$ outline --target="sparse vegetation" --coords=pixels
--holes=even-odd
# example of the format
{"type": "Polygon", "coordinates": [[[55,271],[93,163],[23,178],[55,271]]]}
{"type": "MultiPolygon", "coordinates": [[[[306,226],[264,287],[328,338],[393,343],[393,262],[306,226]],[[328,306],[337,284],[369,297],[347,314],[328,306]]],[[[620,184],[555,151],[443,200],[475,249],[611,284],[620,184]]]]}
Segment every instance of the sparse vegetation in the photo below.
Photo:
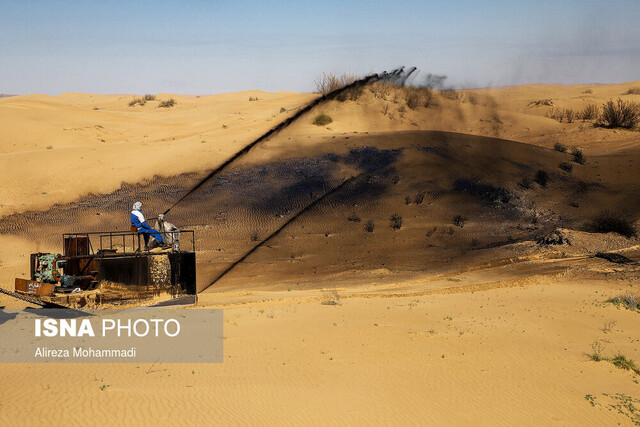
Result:
{"type": "Polygon", "coordinates": [[[251,240],[252,242],[256,242],[259,241],[259,235],[257,231],[253,231],[251,235],[251,240]]]}
{"type": "Polygon", "coordinates": [[[547,111],[546,116],[547,117],[555,120],[561,123],[563,122],[564,118],[564,110],[557,108],[551,108],[551,109],[547,111]]]}
{"type": "Polygon", "coordinates": [[[614,320],[607,320],[609,321],[605,321],[603,326],[602,331],[605,333],[609,333],[611,332],[613,327],[615,326],[617,322],[614,320]]]}
{"type": "Polygon", "coordinates": [[[424,193],[417,193],[414,197],[414,203],[417,205],[421,205],[424,199],[424,193]]]}
{"type": "Polygon", "coordinates": [[[626,237],[632,237],[636,235],[636,230],[633,221],[627,216],[619,212],[611,210],[603,210],[595,216],[587,226],[587,231],[598,233],[605,233],[614,232],[626,237]]]}
{"type": "Polygon", "coordinates": [[[585,90],[581,93],[585,94],[589,94],[593,93],[593,90],[589,88],[585,90]]]}
{"type": "Polygon", "coordinates": [[[523,177],[519,183],[518,182],[518,186],[524,189],[531,189],[533,182],[530,177],[523,177]]]}
{"type": "Polygon", "coordinates": [[[635,87],[627,90],[623,95],[640,95],[640,87],[635,87]]]}
{"type": "Polygon", "coordinates": [[[571,173],[573,168],[572,164],[565,162],[563,162],[559,164],[559,168],[566,172],[571,173]]]}
{"type": "Polygon", "coordinates": [[[146,104],[146,100],[143,98],[134,98],[133,100],[129,102],[128,106],[131,107],[133,107],[137,105],[143,106],[146,104]]]}
{"type": "Polygon", "coordinates": [[[538,170],[535,176],[534,181],[542,187],[546,187],[549,179],[548,173],[542,170],[538,170]]]}
{"type": "Polygon", "coordinates": [[[556,142],[553,147],[555,151],[561,152],[564,153],[567,151],[567,147],[561,143],[557,142],[556,142]]]}
{"type": "Polygon", "coordinates": [[[391,227],[393,230],[397,230],[401,228],[402,226],[402,218],[401,216],[397,214],[393,214],[390,218],[390,223],[391,227]]]}
{"type": "Polygon", "coordinates": [[[591,348],[592,348],[592,352],[589,356],[592,360],[598,362],[602,360],[603,360],[603,358],[602,354],[605,348],[604,344],[600,341],[597,340],[592,343],[591,348]]]}
{"type": "Polygon", "coordinates": [[[317,93],[324,95],[326,95],[334,91],[344,87],[358,80],[359,76],[351,74],[347,74],[337,75],[333,73],[323,73],[314,80],[316,88],[317,93]]]}
{"type": "Polygon", "coordinates": [[[325,113],[322,113],[317,115],[314,119],[313,124],[317,125],[318,126],[325,126],[333,122],[333,120],[329,115],[325,113]]]}
{"type": "Polygon", "coordinates": [[[349,221],[358,223],[361,222],[361,218],[354,213],[353,213],[346,219],[349,221]]]}
{"type": "Polygon", "coordinates": [[[593,104],[588,104],[582,111],[580,114],[581,119],[584,120],[594,120],[598,117],[599,109],[597,105],[593,104]]]}
{"type": "Polygon", "coordinates": [[[622,306],[630,310],[640,310],[640,305],[639,298],[632,294],[629,293],[624,295],[620,295],[614,298],[610,299],[606,301],[615,305],[618,307],[622,306]]]}
{"type": "Polygon", "coordinates": [[[373,221],[372,220],[368,220],[365,225],[364,228],[365,231],[371,233],[374,231],[375,225],[373,221]]]}
{"type": "Polygon", "coordinates": [[[53,148],[53,146],[51,145],[49,145],[45,148],[48,150],[54,149],[53,148]]]}
{"type": "Polygon", "coordinates": [[[575,114],[573,110],[574,109],[565,109],[564,111],[564,115],[566,119],[567,123],[572,123],[574,120],[575,114]]]}
{"type": "Polygon", "coordinates": [[[604,105],[596,123],[597,126],[608,128],[621,128],[630,129],[636,126],[640,120],[640,105],[631,101],[623,101],[622,99],[618,98],[616,102],[610,100],[604,105]]]}
{"type": "Polygon", "coordinates": [[[321,300],[321,304],[324,305],[339,305],[341,304],[340,299],[338,292],[334,289],[335,290],[331,290],[323,292],[321,300]]]}
{"type": "Polygon", "coordinates": [[[177,104],[176,103],[175,99],[171,98],[170,99],[161,101],[160,102],[158,106],[160,108],[168,108],[172,107],[177,104]]]}
{"type": "Polygon", "coordinates": [[[144,100],[147,101],[152,101],[156,100],[156,96],[152,94],[145,94],[144,96],[144,100]]]}
{"type": "Polygon", "coordinates": [[[418,94],[414,91],[410,91],[407,95],[406,97],[406,101],[407,107],[408,107],[413,110],[415,110],[420,104],[420,98],[418,94]]]}
{"type": "Polygon", "coordinates": [[[460,94],[458,91],[451,89],[448,89],[440,91],[440,95],[445,98],[451,100],[459,100],[460,98],[460,94]]]}
{"type": "Polygon", "coordinates": [[[583,153],[581,149],[574,147],[573,147],[571,152],[572,158],[572,160],[576,163],[581,164],[585,164],[586,162],[586,158],[583,153]]]}
{"type": "Polygon", "coordinates": [[[249,100],[250,102],[257,101],[260,99],[258,97],[249,97],[249,100]]]}
{"type": "Polygon", "coordinates": [[[536,100],[529,102],[528,106],[552,106],[553,104],[552,100],[550,99],[539,99],[541,100],[536,100]]]}
{"type": "Polygon", "coordinates": [[[466,221],[466,219],[460,215],[455,215],[452,220],[453,224],[458,227],[463,228],[466,221]]]}
{"type": "Polygon", "coordinates": [[[640,369],[636,366],[634,361],[619,353],[610,360],[616,367],[626,370],[630,370],[639,375],[640,375],[640,369]]]}

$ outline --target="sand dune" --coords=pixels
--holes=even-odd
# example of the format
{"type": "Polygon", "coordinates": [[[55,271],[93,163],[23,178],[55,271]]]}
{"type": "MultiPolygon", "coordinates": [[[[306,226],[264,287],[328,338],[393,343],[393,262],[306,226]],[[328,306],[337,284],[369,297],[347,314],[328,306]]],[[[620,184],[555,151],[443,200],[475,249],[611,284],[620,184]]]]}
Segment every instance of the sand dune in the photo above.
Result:
{"type": "MultiPolygon", "coordinates": [[[[172,223],[197,231],[199,306],[225,308],[225,362],[217,365],[0,365],[0,424],[80,423],[90,414],[93,424],[166,424],[177,419],[183,423],[306,424],[363,423],[633,425],[640,402],[637,374],[589,358],[593,341],[604,342],[606,358],[618,352],[639,361],[637,313],[605,302],[620,294],[637,292],[639,268],[592,257],[597,251],[615,251],[639,261],[638,238],[580,231],[605,206],[627,211],[636,221],[640,215],[639,184],[640,140],[636,131],[595,128],[592,121],[559,122],[547,116],[551,108],[575,109],[619,97],[640,101],[639,95],[622,95],[640,81],[620,85],[526,86],[435,94],[431,106],[408,107],[408,89],[378,84],[366,89],[358,101],[329,101],[254,149],[171,211],[172,223]],[[354,180],[296,219],[212,286],[211,281],[260,241],[294,217],[306,205],[350,177],[354,180]],[[559,228],[572,245],[539,245],[536,240],[559,228]],[[555,143],[582,148],[587,160],[582,165],[569,154],[552,150],[555,143]],[[311,123],[321,111],[334,118],[326,127],[311,123]],[[61,401],[67,402],[65,410],[50,411],[61,401]],[[29,392],[29,404],[14,384],[29,392]],[[534,105],[545,99],[552,105],[534,105]]],[[[59,250],[61,232],[127,228],[131,201],[142,200],[149,215],[165,210],[213,168],[317,95],[247,91],[238,93],[196,97],[160,94],[144,105],[128,106],[134,95],[27,95],[0,99],[0,216],[0,286],[10,289],[14,277],[28,276],[28,253],[59,250]],[[159,99],[176,99],[172,108],[158,108],[159,99]]],[[[25,307],[23,303],[0,296],[2,307],[25,307]]]]}

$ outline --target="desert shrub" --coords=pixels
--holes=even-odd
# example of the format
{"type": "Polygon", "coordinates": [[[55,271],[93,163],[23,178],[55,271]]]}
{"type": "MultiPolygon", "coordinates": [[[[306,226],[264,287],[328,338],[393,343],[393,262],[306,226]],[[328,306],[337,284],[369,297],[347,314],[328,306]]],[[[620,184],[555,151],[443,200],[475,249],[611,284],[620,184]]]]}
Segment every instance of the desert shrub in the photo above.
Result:
{"type": "Polygon", "coordinates": [[[625,128],[629,129],[637,125],[640,120],[640,105],[634,102],[628,101],[623,101],[619,97],[616,102],[610,100],[604,105],[596,124],[599,126],[607,128],[625,128]]]}
{"type": "Polygon", "coordinates": [[[460,98],[460,94],[458,91],[451,89],[441,90],[440,95],[443,97],[450,100],[459,100],[460,98]]]}
{"type": "Polygon", "coordinates": [[[249,97],[249,100],[250,102],[257,101],[260,99],[258,97],[249,97]]]}
{"type": "Polygon", "coordinates": [[[403,105],[399,107],[398,110],[399,113],[405,113],[406,111],[406,109],[404,105],[403,105]]]}
{"type": "Polygon", "coordinates": [[[156,98],[156,96],[152,94],[145,94],[144,96],[144,100],[149,101],[154,101],[156,98]]]}
{"type": "Polygon", "coordinates": [[[365,231],[371,233],[374,231],[375,225],[373,221],[372,220],[368,220],[365,225],[364,228],[365,231]]]}
{"type": "Polygon", "coordinates": [[[418,94],[414,91],[411,91],[407,94],[406,99],[407,107],[408,107],[414,110],[420,105],[420,98],[418,94]]]}
{"type": "Polygon", "coordinates": [[[48,150],[54,149],[53,148],[53,146],[51,145],[49,145],[45,148],[48,150]]]}
{"type": "Polygon", "coordinates": [[[558,142],[556,142],[553,147],[555,151],[561,152],[564,153],[567,151],[567,147],[564,145],[558,142]]]}
{"type": "Polygon", "coordinates": [[[424,199],[424,193],[419,193],[414,196],[414,203],[417,205],[423,204],[422,203],[424,199]]]}
{"type": "Polygon", "coordinates": [[[640,310],[640,304],[639,299],[634,295],[629,293],[629,294],[617,296],[617,297],[607,300],[606,302],[612,303],[618,306],[622,305],[626,308],[632,310],[640,310]]]}
{"type": "Polygon", "coordinates": [[[361,222],[361,218],[354,213],[353,213],[346,219],[349,221],[358,223],[361,222]]]}
{"type": "Polygon", "coordinates": [[[573,166],[571,164],[566,162],[563,162],[559,164],[559,168],[571,174],[573,166]]]}
{"type": "Polygon", "coordinates": [[[590,356],[590,358],[594,361],[598,362],[602,360],[603,360],[603,358],[602,354],[604,350],[604,344],[600,341],[596,341],[591,345],[593,352],[590,356]]]}
{"type": "Polygon", "coordinates": [[[619,353],[610,360],[615,366],[621,369],[634,371],[633,372],[640,375],[640,369],[636,366],[634,361],[619,353]]]}
{"type": "Polygon", "coordinates": [[[518,184],[518,186],[524,189],[530,189],[532,186],[532,180],[528,177],[523,177],[521,181],[518,184]]]}
{"type": "Polygon", "coordinates": [[[251,240],[252,242],[256,242],[260,240],[259,237],[259,235],[257,231],[253,231],[251,235],[251,240]]]}
{"type": "Polygon", "coordinates": [[[134,98],[133,100],[128,103],[129,107],[132,107],[136,105],[144,106],[146,104],[146,100],[143,98],[134,98]]]}
{"type": "Polygon", "coordinates": [[[573,109],[565,109],[564,112],[564,116],[566,119],[567,123],[572,123],[574,119],[575,115],[573,109]]]}
{"type": "Polygon", "coordinates": [[[466,219],[460,215],[455,215],[452,220],[452,223],[456,226],[462,228],[463,228],[466,221],[466,219]]]}
{"type": "Polygon", "coordinates": [[[614,232],[627,237],[632,237],[636,235],[636,231],[634,223],[627,215],[611,210],[603,210],[593,217],[591,221],[587,226],[587,230],[596,233],[605,233],[614,232]]]}
{"type": "Polygon", "coordinates": [[[410,196],[406,196],[405,199],[405,205],[409,205],[411,204],[411,200],[410,196]]]}
{"type": "Polygon", "coordinates": [[[640,87],[633,87],[635,88],[631,88],[624,93],[623,95],[640,95],[640,87]]]}
{"type": "Polygon", "coordinates": [[[553,104],[552,100],[550,99],[539,99],[541,100],[536,100],[529,102],[528,106],[552,106],[553,104]]]}
{"type": "Polygon", "coordinates": [[[537,183],[542,187],[546,187],[549,179],[547,172],[546,172],[542,170],[538,170],[535,176],[534,181],[537,183]]]}
{"type": "Polygon", "coordinates": [[[313,124],[317,125],[318,126],[325,126],[333,122],[333,120],[329,115],[325,113],[322,113],[317,115],[314,119],[313,124]]]}
{"type": "Polygon", "coordinates": [[[547,111],[546,116],[547,117],[555,120],[561,123],[563,122],[565,115],[565,114],[564,110],[557,108],[551,108],[551,109],[547,111]]]}
{"type": "Polygon", "coordinates": [[[579,115],[582,120],[593,120],[597,118],[598,117],[599,109],[597,105],[593,104],[588,104],[582,111],[579,115]]]}
{"type": "Polygon", "coordinates": [[[402,218],[401,216],[397,214],[393,214],[390,218],[390,224],[392,229],[397,230],[401,228],[402,226],[402,218]]]}
{"type": "MultiPolygon", "coordinates": [[[[352,74],[347,74],[337,75],[333,73],[323,73],[314,80],[316,88],[316,92],[321,94],[326,95],[336,90],[346,86],[354,82],[360,77],[352,74]]],[[[361,94],[359,92],[358,96],[361,94]]]]}
{"type": "Polygon", "coordinates": [[[173,98],[169,98],[171,99],[160,101],[160,102],[158,106],[160,108],[168,108],[173,107],[176,103],[176,102],[173,98]]]}
{"type": "Polygon", "coordinates": [[[279,111],[279,113],[283,113],[287,111],[288,110],[284,107],[281,107],[279,111]]]}
{"type": "Polygon", "coordinates": [[[581,164],[585,164],[586,162],[586,158],[583,153],[581,149],[574,147],[573,147],[571,151],[572,159],[575,163],[581,164]]]}
{"type": "Polygon", "coordinates": [[[589,88],[585,90],[581,93],[585,94],[589,94],[593,93],[593,90],[589,88]]]}

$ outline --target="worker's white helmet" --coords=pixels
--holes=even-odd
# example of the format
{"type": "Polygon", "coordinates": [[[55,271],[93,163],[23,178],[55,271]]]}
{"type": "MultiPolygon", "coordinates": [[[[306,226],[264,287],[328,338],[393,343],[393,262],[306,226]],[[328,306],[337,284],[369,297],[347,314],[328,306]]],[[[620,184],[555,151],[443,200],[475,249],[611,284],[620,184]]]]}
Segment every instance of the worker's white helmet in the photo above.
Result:
{"type": "Polygon", "coordinates": [[[138,201],[133,204],[133,210],[140,210],[142,207],[142,203],[138,201]]]}

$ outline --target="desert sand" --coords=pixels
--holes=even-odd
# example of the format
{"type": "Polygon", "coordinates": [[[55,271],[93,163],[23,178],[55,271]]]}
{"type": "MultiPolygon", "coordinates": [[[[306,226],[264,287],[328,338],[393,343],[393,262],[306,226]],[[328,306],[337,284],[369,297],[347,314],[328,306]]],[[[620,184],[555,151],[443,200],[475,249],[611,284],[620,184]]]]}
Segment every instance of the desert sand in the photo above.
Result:
{"type": "MultiPolygon", "coordinates": [[[[640,95],[622,95],[640,81],[618,85],[526,86],[472,90],[434,95],[433,105],[409,108],[405,88],[375,85],[355,101],[328,101],[250,152],[218,180],[171,211],[170,218],[177,226],[197,231],[199,307],[224,308],[224,363],[211,365],[133,364],[0,364],[0,423],[5,425],[53,423],[128,424],[380,424],[637,425],[640,421],[640,376],[604,360],[592,361],[593,342],[600,342],[605,359],[620,353],[640,364],[640,313],[606,301],[619,295],[640,294],[640,267],[592,257],[598,252],[615,252],[639,261],[639,238],[583,232],[585,225],[603,206],[623,209],[639,219],[640,137],[637,131],[596,128],[590,120],[559,121],[546,117],[552,108],[579,110],[618,97],[639,102],[640,95]],[[354,175],[354,180],[344,191],[298,218],[219,281],[210,282],[261,239],[266,237],[317,195],[354,175]],[[572,245],[540,245],[535,241],[559,228],[572,245]],[[553,150],[555,143],[582,149],[586,163],[573,163],[571,154],[553,150]],[[313,117],[323,111],[334,119],[325,126],[313,125],[313,117]],[[541,169],[549,176],[544,185],[534,180],[541,169]],[[394,230],[392,214],[403,219],[394,230]],[[535,105],[538,100],[551,100],[551,105],[535,105]]],[[[27,277],[29,252],[59,250],[61,232],[126,228],[131,199],[142,199],[148,212],[161,213],[203,175],[318,95],[247,91],[238,93],[195,97],[159,94],[156,99],[176,99],[175,107],[158,109],[158,101],[130,107],[134,95],[31,95],[0,98],[0,286],[11,290],[14,277],[27,277]]],[[[0,307],[21,308],[27,304],[1,296],[0,307]]]]}

